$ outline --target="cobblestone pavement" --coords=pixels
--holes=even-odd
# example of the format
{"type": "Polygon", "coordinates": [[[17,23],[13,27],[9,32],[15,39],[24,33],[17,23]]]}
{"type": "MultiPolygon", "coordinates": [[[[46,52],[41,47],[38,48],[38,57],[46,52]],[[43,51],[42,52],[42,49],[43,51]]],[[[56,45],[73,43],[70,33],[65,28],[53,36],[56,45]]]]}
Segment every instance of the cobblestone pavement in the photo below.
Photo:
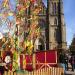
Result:
{"type": "Polygon", "coordinates": [[[70,64],[69,62],[68,65],[68,71],[65,71],[65,75],[75,75],[75,68],[73,72],[72,70],[71,72],[72,68],[70,64]]]}
{"type": "Polygon", "coordinates": [[[67,71],[66,70],[65,75],[75,75],[75,70],[73,71],[67,71]]]}

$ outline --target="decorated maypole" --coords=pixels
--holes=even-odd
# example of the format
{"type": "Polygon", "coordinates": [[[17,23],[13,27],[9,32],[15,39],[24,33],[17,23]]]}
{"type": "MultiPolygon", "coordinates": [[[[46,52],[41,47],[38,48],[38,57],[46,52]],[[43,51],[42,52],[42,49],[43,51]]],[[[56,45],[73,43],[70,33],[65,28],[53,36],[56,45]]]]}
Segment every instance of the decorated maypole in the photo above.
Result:
{"type": "MultiPolygon", "coordinates": [[[[20,66],[20,56],[23,52],[25,54],[32,55],[33,53],[33,57],[34,59],[32,60],[33,62],[33,67],[35,67],[35,57],[34,53],[35,51],[35,45],[34,45],[36,38],[40,36],[40,28],[38,24],[38,19],[39,19],[38,15],[41,10],[41,6],[37,4],[35,3],[37,3],[36,0],[16,0],[15,10],[12,9],[12,4],[11,6],[10,0],[3,0],[2,3],[2,5],[0,5],[0,20],[1,18],[0,23],[0,27],[4,28],[3,29],[2,34],[1,32],[2,37],[1,38],[2,42],[1,49],[5,50],[5,51],[10,49],[10,51],[11,51],[13,55],[13,60],[12,58],[13,65],[12,65],[15,70],[19,68],[20,66]],[[25,13],[28,8],[30,12],[29,17],[25,15],[28,13],[25,13]],[[27,27],[25,21],[29,21],[30,22],[28,26],[27,27]],[[24,37],[25,30],[27,31],[27,35],[24,37]],[[30,6],[33,5],[32,7],[30,6]],[[6,27],[1,27],[4,26],[6,27]]],[[[23,61],[23,65],[27,65],[26,64],[25,62],[27,61],[23,61]]],[[[24,56],[23,56],[24,58],[26,57],[24,56]]]]}
{"type": "MultiPolygon", "coordinates": [[[[15,25],[15,23],[14,12],[13,14],[14,11],[11,7],[10,1],[8,0],[4,0],[0,1],[0,31],[3,37],[0,39],[2,43],[1,42],[0,51],[1,49],[3,53],[4,51],[5,50],[9,50],[11,47],[11,40],[13,37],[15,25]],[[14,18],[13,20],[11,19],[14,18]],[[13,18],[10,18],[11,17],[13,18]]],[[[2,57],[2,54],[1,55],[2,57]]]]}
{"type": "MultiPolygon", "coordinates": [[[[33,64],[33,67],[35,67],[35,56],[34,51],[35,53],[35,47],[34,49],[35,45],[34,44],[37,37],[40,36],[40,27],[38,25],[38,17],[39,19],[38,15],[41,10],[41,6],[38,6],[38,3],[37,5],[35,0],[25,0],[24,2],[19,0],[19,4],[17,6],[18,11],[16,12],[19,12],[15,15],[17,15],[16,19],[17,17],[17,22],[21,27],[21,25],[26,18],[28,19],[25,21],[29,21],[30,23],[28,27],[27,27],[25,23],[24,25],[26,28],[25,32],[27,30],[28,35],[24,38],[24,45],[23,48],[24,46],[24,51],[30,55],[33,54],[33,62],[32,60],[33,64]],[[24,14],[25,10],[29,9],[28,11],[30,11],[29,18],[26,17],[28,16],[24,16],[28,13],[25,14],[25,12],[24,14]],[[34,6],[31,6],[32,5],[34,6]]],[[[22,48],[22,50],[23,50],[23,49],[22,48]]]]}

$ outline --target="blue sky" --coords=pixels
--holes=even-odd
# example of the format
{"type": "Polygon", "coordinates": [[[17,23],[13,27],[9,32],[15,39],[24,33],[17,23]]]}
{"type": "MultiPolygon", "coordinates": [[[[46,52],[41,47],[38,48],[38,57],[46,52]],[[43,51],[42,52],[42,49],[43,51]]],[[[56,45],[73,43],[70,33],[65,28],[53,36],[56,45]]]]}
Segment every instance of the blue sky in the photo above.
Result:
{"type": "MultiPolygon", "coordinates": [[[[67,44],[70,45],[72,40],[75,33],[75,0],[62,0],[63,2],[64,11],[64,15],[66,27],[66,36],[67,44]]],[[[46,4],[46,0],[43,0],[45,4],[46,4]]]]}
{"type": "MultiPolygon", "coordinates": [[[[72,39],[75,32],[75,28],[74,30],[75,26],[75,0],[63,0],[64,14],[65,21],[66,27],[66,35],[67,33],[66,38],[68,45],[70,45],[72,39]]],[[[16,3],[12,2],[16,0],[9,0],[11,1],[12,9],[15,10],[14,8],[15,4],[16,3]]],[[[46,0],[43,0],[45,4],[46,4],[46,0]]],[[[4,0],[0,0],[0,2],[2,1],[4,0]]]]}
{"type": "Polygon", "coordinates": [[[67,31],[66,30],[67,34],[66,32],[67,36],[66,35],[67,39],[68,46],[70,44],[72,40],[75,33],[75,0],[63,0],[64,4],[64,14],[66,27],[67,31]]]}

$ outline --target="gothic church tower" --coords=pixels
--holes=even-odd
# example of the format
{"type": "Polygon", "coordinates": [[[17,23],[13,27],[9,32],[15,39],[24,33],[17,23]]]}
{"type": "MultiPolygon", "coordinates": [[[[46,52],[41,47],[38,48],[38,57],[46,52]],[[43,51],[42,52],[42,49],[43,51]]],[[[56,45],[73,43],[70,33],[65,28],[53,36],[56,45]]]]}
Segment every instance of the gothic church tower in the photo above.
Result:
{"type": "Polygon", "coordinates": [[[46,47],[47,45],[47,49],[51,50],[52,49],[62,49],[66,50],[66,27],[64,21],[64,17],[63,8],[63,4],[62,0],[47,0],[47,24],[48,22],[47,27],[47,38],[46,39],[47,43],[46,47]],[[49,33],[49,34],[48,35],[48,33],[49,33]]]}

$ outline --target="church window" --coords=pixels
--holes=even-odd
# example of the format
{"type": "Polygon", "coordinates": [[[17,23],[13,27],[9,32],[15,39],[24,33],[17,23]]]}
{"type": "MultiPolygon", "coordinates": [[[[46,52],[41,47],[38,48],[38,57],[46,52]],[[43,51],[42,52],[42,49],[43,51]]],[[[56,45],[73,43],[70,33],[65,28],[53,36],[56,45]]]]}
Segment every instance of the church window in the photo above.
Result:
{"type": "Polygon", "coordinates": [[[56,14],[56,9],[57,11],[56,7],[56,3],[54,3],[53,6],[53,13],[56,14]]]}
{"type": "Polygon", "coordinates": [[[44,45],[42,44],[44,44],[42,39],[36,39],[35,43],[36,47],[36,50],[44,50],[44,45]]]}
{"type": "Polygon", "coordinates": [[[54,25],[58,25],[58,22],[56,17],[54,20],[54,25]]]}
{"type": "Polygon", "coordinates": [[[54,5],[52,1],[51,8],[52,11],[51,11],[53,15],[54,11],[54,5]]]}

